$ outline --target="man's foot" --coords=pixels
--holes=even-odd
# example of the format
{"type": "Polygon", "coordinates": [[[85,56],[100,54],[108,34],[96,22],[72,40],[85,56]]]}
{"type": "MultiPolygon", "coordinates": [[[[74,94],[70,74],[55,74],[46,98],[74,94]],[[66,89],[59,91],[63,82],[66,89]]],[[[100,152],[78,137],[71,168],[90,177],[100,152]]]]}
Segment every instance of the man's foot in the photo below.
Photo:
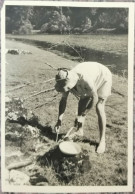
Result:
{"type": "Polygon", "coordinates": [[[105,147],[106,147],[105,143],[101,142],[98,147],[97,149],[97,153],[101,154],[105,152],[105,147]]]}

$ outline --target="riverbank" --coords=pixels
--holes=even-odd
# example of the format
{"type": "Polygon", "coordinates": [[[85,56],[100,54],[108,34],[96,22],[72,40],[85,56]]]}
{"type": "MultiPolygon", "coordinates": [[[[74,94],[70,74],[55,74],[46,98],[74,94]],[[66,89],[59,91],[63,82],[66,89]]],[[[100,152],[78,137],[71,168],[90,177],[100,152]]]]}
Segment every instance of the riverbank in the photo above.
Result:
{"type": "Polygon", "coordinates": [[[50,51],[67,59],[74,61],[82,62],[83,61],[96,61],[101,63],[109,67],[112,72],[116,74],[127,76],[128,72],[128,56],[127,58],[128,50],[128,42],[127,35],[94,35],[23,35],[25,36],[19,35],[7,35],[7,38],[12,40],[13,39],[24,42],[25,43],[37,46],[37,47],[45,50],[50,51]]]}

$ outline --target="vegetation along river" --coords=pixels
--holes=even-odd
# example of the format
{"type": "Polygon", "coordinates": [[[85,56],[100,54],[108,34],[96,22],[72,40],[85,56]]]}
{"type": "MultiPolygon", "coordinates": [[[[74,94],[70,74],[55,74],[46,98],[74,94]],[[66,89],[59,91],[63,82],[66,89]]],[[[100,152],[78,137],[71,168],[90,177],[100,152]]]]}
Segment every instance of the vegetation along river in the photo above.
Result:
{"type": "MultiPolygon", "coordinates": [[[[9,39],[13,39],[17,41],[21,41],[25,43],[34,45],[39,48],[43,49],[48,50],[71,60],[82,62],[83,61],[96,61],[101,63],[109,67],[110,70],[115,74],[121,75],[122,76],[127,77],[128,73],[128,58],[127,51],[126,49],[124,53],[121,53],[122,48],[123,44],[121,44],[121,49],[120,47],[113,52],[114,48],[111,50],[104,48],[104,44],[103,47],[104,49],[101,50],[98,46],[98,42],[97,44],[97,48],[95,49],[91,48],[91,46],[87,47],[86,47],[82,45],[79,46],[78,44],[72,44],[66,41],[64,43],[64,38],[63,41],[56,43],[48,39],[43,40],[36,38],[36,39],[31,37],[36,37],[34,36],[29,36],[31,38],[27,38],[28,36],[17,36],[7,35],[8,40],[9,39]]],[[[54,39],[55,35],[51,35],[50,35],[50,37],[52,36],[54,39]]],[[[100,36],[97,36],[97,39],[100,39],[100,36]]],[[[117,40],[115,40],[116,42],[117,45],[117,40]]],[[[40,36],[39,34],[37,37],[40,36]]]]}

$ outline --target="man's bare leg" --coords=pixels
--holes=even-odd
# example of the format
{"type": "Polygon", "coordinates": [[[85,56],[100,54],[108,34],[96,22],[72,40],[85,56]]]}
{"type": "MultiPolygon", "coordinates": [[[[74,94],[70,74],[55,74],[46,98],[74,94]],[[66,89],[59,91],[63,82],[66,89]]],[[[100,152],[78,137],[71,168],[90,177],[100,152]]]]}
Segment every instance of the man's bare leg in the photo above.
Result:
{"type": "Polygon", "coordinates": [[[100,134],[100,140],[99,145],[97,149],[97,153],[104,153],[106,145],[105,142],[105,137],[106,125],[106,121],[105,106],[105,100],[103,99],[99,99],[99,100],[96,106],[96,110],[98,117],[99,130],[100,134]]]}

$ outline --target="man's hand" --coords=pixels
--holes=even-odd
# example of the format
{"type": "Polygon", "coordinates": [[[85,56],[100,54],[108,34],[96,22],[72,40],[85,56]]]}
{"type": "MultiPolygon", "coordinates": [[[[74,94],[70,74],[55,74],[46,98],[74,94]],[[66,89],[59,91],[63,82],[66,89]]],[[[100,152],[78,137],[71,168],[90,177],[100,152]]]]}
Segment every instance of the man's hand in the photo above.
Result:
{"type": "Polygon", "coordinates": [[[61,120],[58,120],[55,126],[55,132],[58,133],[60,132],[61,124],[61,120]]]}
{"type": "Polygon", "coordinates": [[[63,116],[66,108],[67,100],[67,99],[69,92],[66,92],[62,94],[62,97],[60,101],[59,108],[59,113],[58,120],[55,126],[55,128],[54,128],[56,133],[59,133],[62,121],[63,116]]]}

